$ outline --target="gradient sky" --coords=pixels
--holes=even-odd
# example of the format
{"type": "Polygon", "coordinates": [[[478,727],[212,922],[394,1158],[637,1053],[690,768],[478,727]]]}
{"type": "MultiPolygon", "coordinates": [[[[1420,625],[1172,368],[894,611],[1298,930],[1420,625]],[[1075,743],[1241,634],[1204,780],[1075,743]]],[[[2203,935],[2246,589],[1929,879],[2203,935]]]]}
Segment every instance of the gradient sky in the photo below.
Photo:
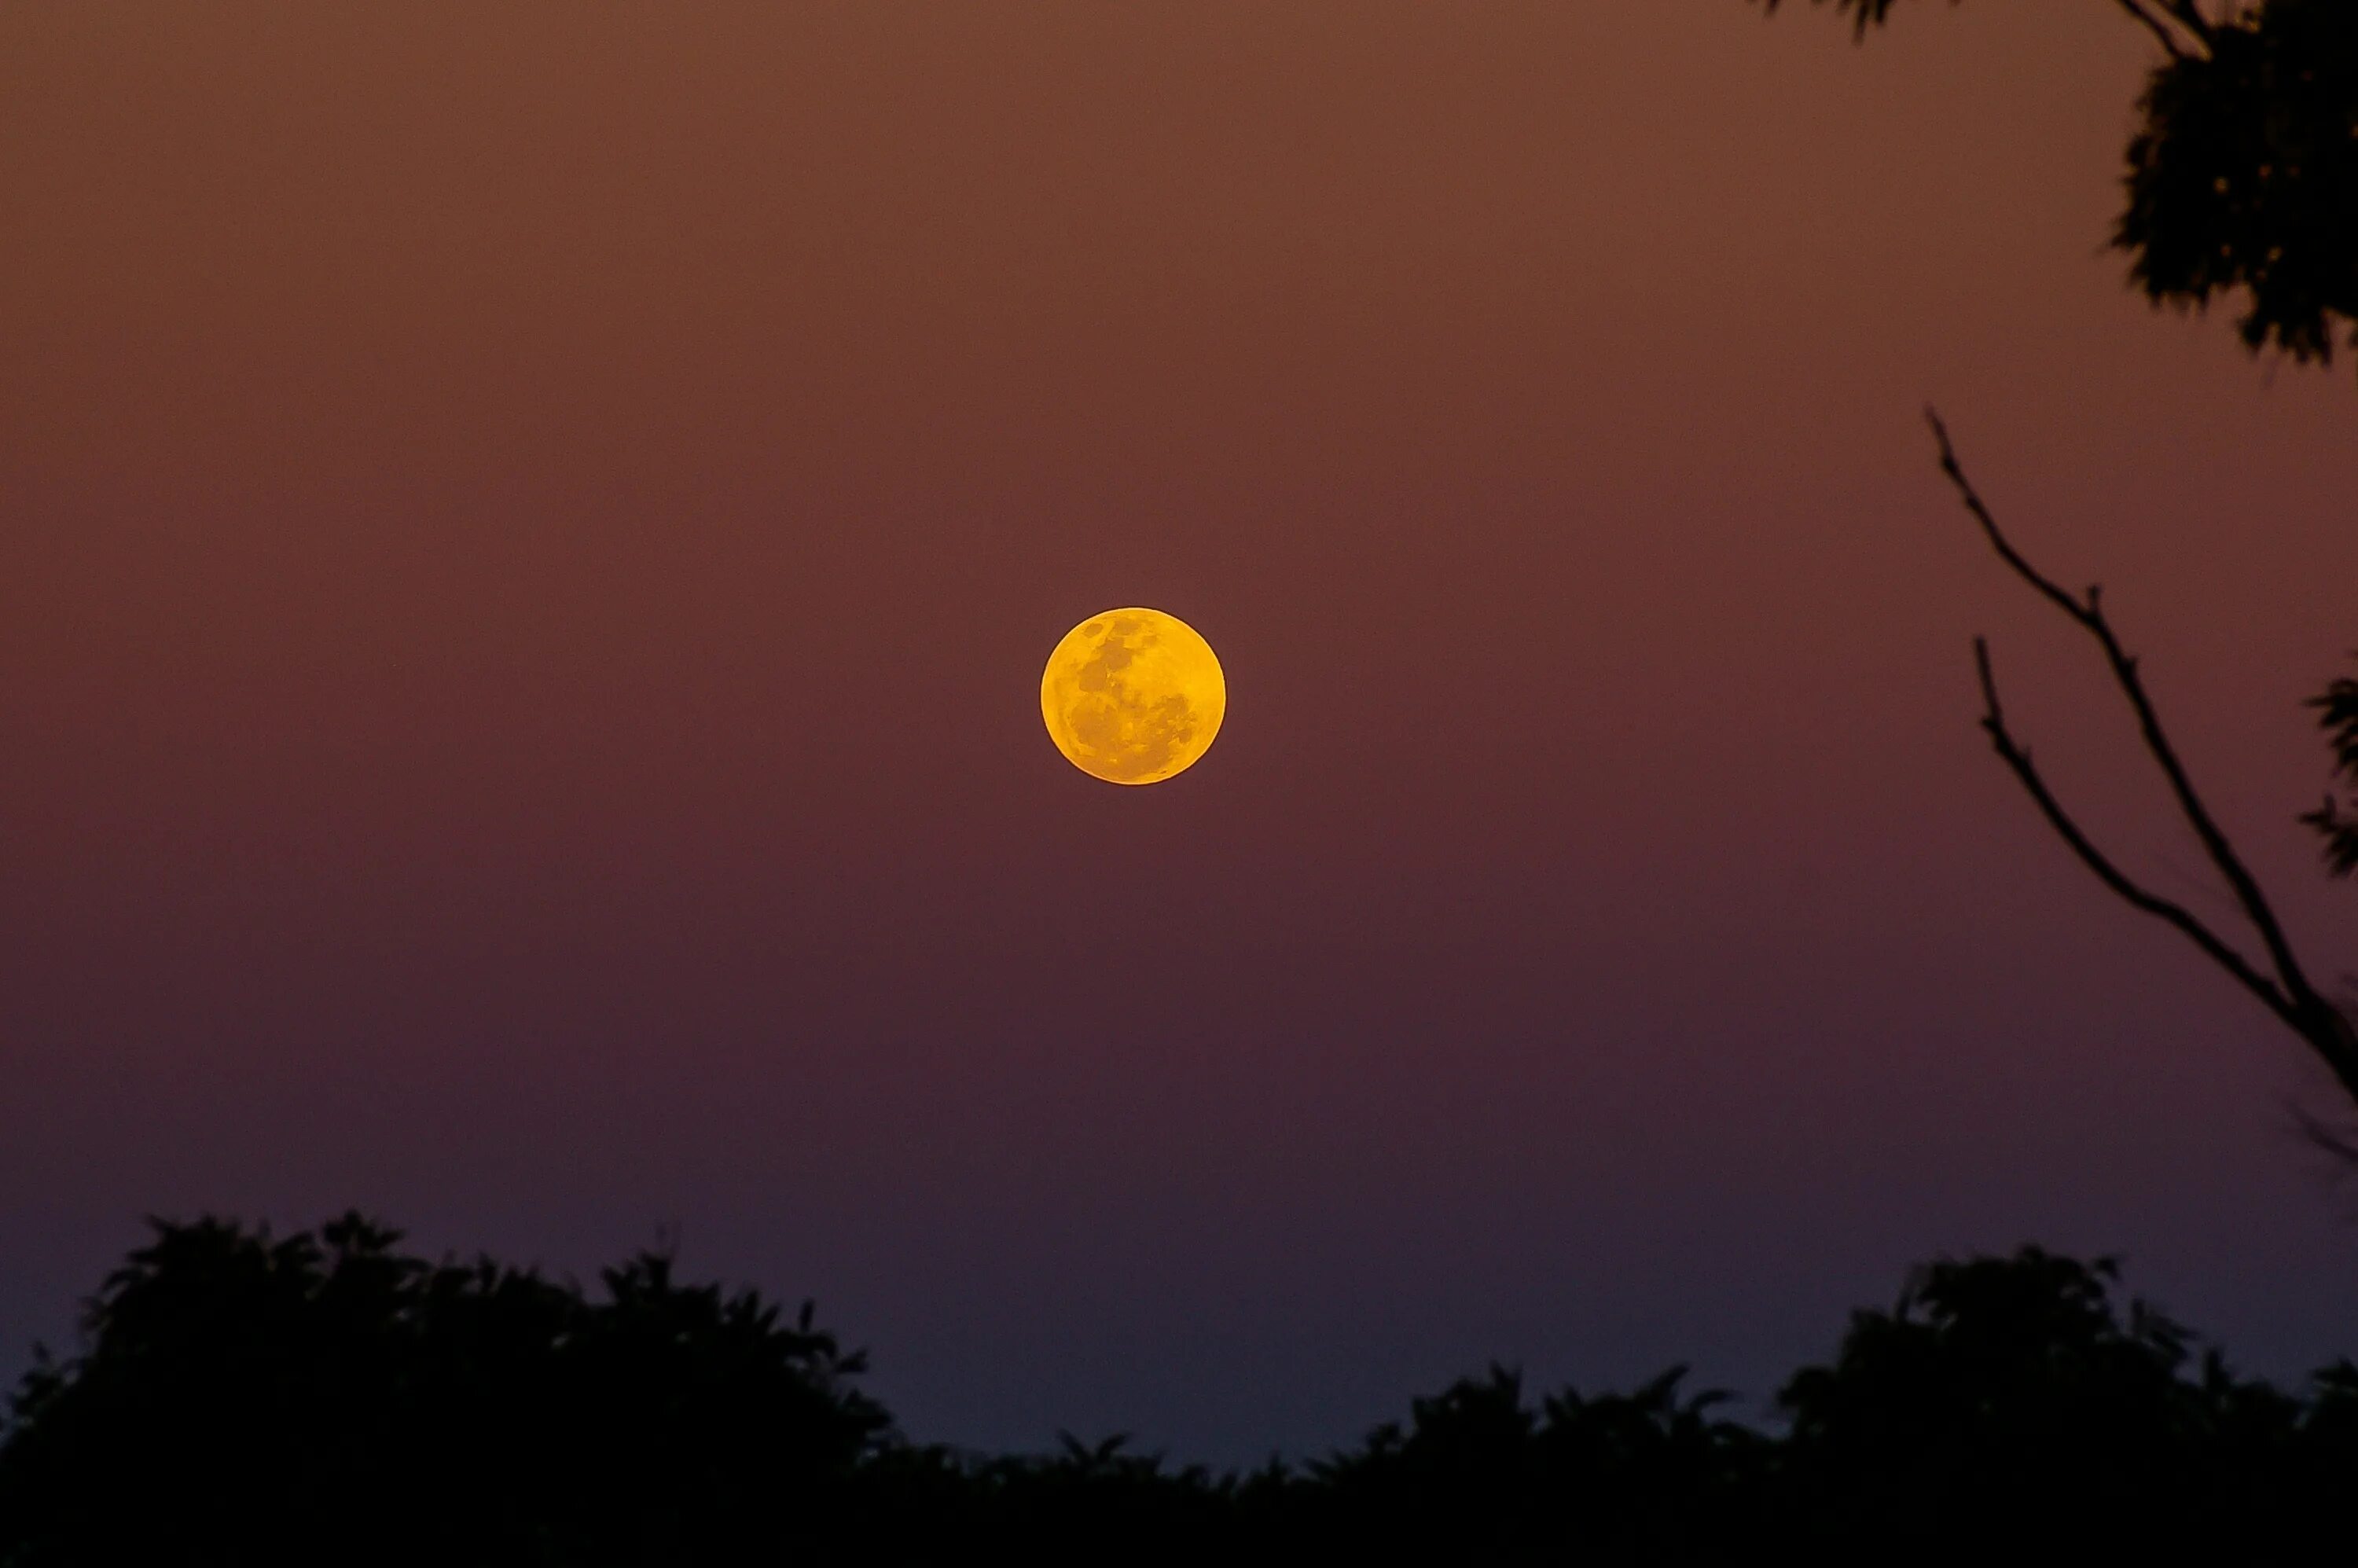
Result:
{"type": "Polygon", "coordinates": [[[444,1247],[585,1271],[668,1236],[689,1271],[801,1298],[875,1356],[875,1387],[919,1438],[1033,1446],[1063,1426],[1222,1460],[1321,1448],[1493,1357],[1594,1388],[1682,1361],[1758,1397],[1924,1257],[2024,1241],[2125,1254],[2132,1281],[2277,1377],[2358,1348],[2358,1207],[2288,1132],[2287,1096],[2331,1105],[2292,1039],[2169,933],[2115,904],[2053,843],[1977,734],[1968,643],[1984,629],[2039,760],[2130,867],[2224,919],[2084,646],[2001,572],[1937,478],[1919,409],[1934,398],[2018,541],[2069,582],[2101,579],[2199,778],[2279,896],[2315,969],[2358,966],[2358,892],[2327,883],[2294,816],[2322,792],[2326,753],[2299,705],[2358,640],[2358,385],[2245,355],[2227,324],[2149,311],[2104,244],[2147,38],[2097,1],[1915,7],[1863,51],[1829,14],[1683,4],[1288,5],[115,6],[86,1],[0,11],[0,1370],[51,1340],[150,1211],[310,1221],[358,1204],[444,1247]],[[1181,613],[1219,650],[1232,700],[1217,748],[1183,778],[1127,791],[1080,775],[1042,734],[1035,687],[1048,648],[1082,615],[1131,602],[1181,613]]]}

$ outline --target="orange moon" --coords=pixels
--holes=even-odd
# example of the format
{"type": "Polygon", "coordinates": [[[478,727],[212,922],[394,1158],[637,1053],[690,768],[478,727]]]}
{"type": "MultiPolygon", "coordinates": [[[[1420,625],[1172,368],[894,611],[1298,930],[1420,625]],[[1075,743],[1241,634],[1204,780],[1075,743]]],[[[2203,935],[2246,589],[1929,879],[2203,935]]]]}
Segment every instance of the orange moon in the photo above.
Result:
{"type": "Polygon", "coordinates": [[[1132,607],[1106,611],[1076,625],[1056,645],[1049,658],[1041,686],[1042,712],[1048,732],[1061,752],[1078,769],[1108,783],[1132,785],[1163,782],[1192,766],[1211,745],[1224,719],[1227,695],[1224,673],[1207,641],[1178,617],[1152,609],[1132,607]]]}

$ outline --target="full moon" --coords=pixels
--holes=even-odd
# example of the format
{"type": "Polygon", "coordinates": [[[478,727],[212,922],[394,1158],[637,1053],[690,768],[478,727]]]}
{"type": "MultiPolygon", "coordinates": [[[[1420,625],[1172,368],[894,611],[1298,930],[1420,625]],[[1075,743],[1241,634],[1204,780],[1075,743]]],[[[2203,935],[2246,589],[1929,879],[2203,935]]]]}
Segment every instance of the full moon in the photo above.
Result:
{"type": "Polygon", "coordinates": [[[1185,622],[1163,611],[1133,607],[1108,611],[1084,621],[1064,636],[1049,657],[1041,687],[1042,710],[1049,734],[1067,761],[1096,778],[1120,784],[1145,784],[1167,780],[1193,764],[1211,744],[1224,718],[1227,687],[1219,663],[1206,641],[1185,622]]]}

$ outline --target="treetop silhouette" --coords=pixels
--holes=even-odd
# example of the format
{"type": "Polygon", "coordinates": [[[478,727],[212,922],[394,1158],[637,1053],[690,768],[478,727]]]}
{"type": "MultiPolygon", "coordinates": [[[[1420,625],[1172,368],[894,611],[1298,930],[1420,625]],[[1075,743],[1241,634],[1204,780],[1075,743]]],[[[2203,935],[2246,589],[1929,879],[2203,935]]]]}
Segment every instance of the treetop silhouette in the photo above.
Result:
{"type": "Polygon", "coordinates": [[[599,1294],[488,1260],[432,1261],[403,1252],[392,1229],[352,1216],[285,1238],[217,1219],[161,1224],[90,1302],[80,1354],[35,1368],[0,1425],[0,1568],[130,1563],[673,1565],[715,1563],[1203,1563],[1214,1555],[1297,1561],[1679,1563],[1775,1552],[1818,1563],[1985,1563],[1991,1551],[2062,1548],[2111,1559],[2280,1563],[2338,1540],[2358,1456],[2358,1367],[2338,1362],[2297,1394],[2244,1378],[2158,1310],[2119,1297],[2116,1267],[2039,1251],[1934,1263],[1913,1274],[1892,1308],[1855,1314],[1832,1358],[1787,1380],[1769,1429],[1729,1418],[1722,1393],[1686,1394],[1677,1368],[1629,1393],[1537,1395],[1509,1368],[1458,1382],[1325,1460],[1227,1475],[1067,1433],[1045,1454],[982,1455],[911,1441],[856,1384],[865,1363],[810,1321],[747,1292],[679,1282],[669,1257],[644,1253],[601,1275],[599,1294]]]}
{"type": "MultiPolygon", "coordinates": [[[[2338,337],[2358,350],[2358,6],[2348,0],[2274,0],[2208,10],[2194,0],[2114,0],[2115,7],[2144,27],[2165,50],[2137,102],[2138,126],[2125,147],[2125,200],[2110,242],[2131,256],[2130,279],[2156,304],[2200,310],[2216,295],[2243,289],[2248,300],[2237,328],[2250,348],[2274,347],[2299,362],[2331,362],[2338,337]]],[[[1889,20],[1894,0],[1832,0],[1861,38],[1889,20]]],[[[1782,0],[1760,0],[1772,14],[1782,0]]]]}

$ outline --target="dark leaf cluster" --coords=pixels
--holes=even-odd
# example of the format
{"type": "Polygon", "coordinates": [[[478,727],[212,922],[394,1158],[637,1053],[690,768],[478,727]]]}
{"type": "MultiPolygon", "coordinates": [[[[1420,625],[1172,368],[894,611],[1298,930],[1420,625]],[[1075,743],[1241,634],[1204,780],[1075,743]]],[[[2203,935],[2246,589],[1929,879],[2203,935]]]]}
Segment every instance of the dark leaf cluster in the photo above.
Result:
{"type": "Polygon", "coordinates": [[[81,1353],[27,1376],[0,1430],[0,1568],[109,1564],[579,1564],[1324,1562],[1639,1564],[1784,1557],[1816,1563],[1985,1563],[1997,1552],[2043,1560],[2288,1563],[2336,1541],[2358,1472],[2358,1368],[2342,1362],[2297,1395],[2238,1376],[2185,1329],[2119,1292],[2115,1268],[2035,1250],[1927,1266],[1888,1310],[1856,1313],[1832,1359],[1792,1377],[1764,1425],[1729,1418],[1722,1393],[1684,1394],[1679,1368],[1628,1394],[1531,1393],[1510,1368],[1460,1381],[1322,1462],[1224,1474],[1067,1434],[1046,1454],[985,1455],[910,1442],[855,1384],[863,1364],[802,1313],[676,1280],[666,1257],[647,1254],[605,1274],[596,1293],[492,1262],[434,1262],[401,1252],[395,1232],[354,1217],[287,1238],[217,1221],[160,1226],[90,1303],[81,1353]]]}
{"type": "MultiPolygon", "coordinates": [[[[2200,309],[2218,295],[2242,291],[2246,302],[2238,330],[2252,348],[2274,347],[2302,362],[2331,362],[2338,335],[2358,348],[2358,5],[2349,0],[2276,0],[2208,9],[2191,0],[2114,0],[2115,8],[2149,31],[2167,57],[2149,77],[2125,154],[2125,205],[2113,229],[2113,244],[2131,256],[2130,278],[2154,303],[2200,309]]],[[[1895,0],[1832,0],[1862,37],[1888,19],[1895,0]]]]}
{"type": "Polygon", "coordinates": [[[848,1484],[886,1439],[886,1411],[849,1385],[862,1365],[803,1315],[789,1319],[754,1295],[676,1282],[666,1257],[645,1254],[603,1274],[604,1298],[493,1261],[433,1263],[398,1251],[399,1234],[350,1215],[319,1230],[281,1238],[214,1220],[164,1226],[108,1280],[86,1310],[86,1350],[69,1363],[38,1365],[16,1391],[0,1459],[0,1563],[15,1568],[57,1563],[389,1562],[557,1563],[708,1560],[741,1541],[776,1554],[831,1528],[848,1484]]]}
{"type": "Polygon", "coordinates": [[[2157,70],[2139,104],[2143,124],[2127,146],[2127,200],[2114,238],[2132,257],[2132,278],[2157,302],[2200,308],[2216,294],[2243,288],[2249,301],[2238,328],[2251,347],[2275,346],[2300,361],[2331,361],[2338,332],[2358,347],[2358,6],[2348,0],[2270,0],[2269,4],[2209,31],[2206,49],[2179,55],[2157,70]]]}
{"type": "Polygon", "coordinates": [[[2346,803],[2329,794],[2319,809],[2304,815],[2301,820],[2323,837],[2326,861],[2337,876],[2358,874],[2358,679],[2345,676],[2333,680],[2323,693],[2310,699],[2309,705],[2318,709],[2334,757],[2333,774],[2352,796],[2346,803]]]}

